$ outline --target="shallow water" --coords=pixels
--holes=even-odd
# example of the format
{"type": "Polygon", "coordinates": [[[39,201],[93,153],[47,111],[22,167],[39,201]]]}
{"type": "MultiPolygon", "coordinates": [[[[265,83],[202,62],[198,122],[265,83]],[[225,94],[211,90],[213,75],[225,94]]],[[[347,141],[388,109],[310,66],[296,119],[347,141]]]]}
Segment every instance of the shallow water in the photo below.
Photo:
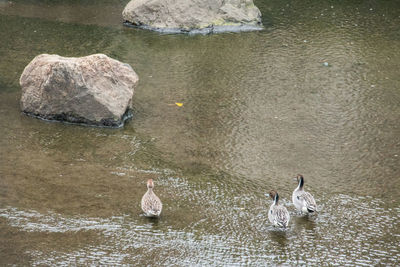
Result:
{"type": "Polygon", "coordinates": [[[396,265],[400,260],[400,178],[400,30],[400,4],[395,1],[366,2],[362,1],[325,2],[315,1],[256,1],[263,14],[265,30],[257,32],[211,35],[166,35],[123,27],[119,15],[127,1],[0,1],[0,228],[0,263],[23,265],[127,264],[166,265],[272,265],[284,263],[290,265],[396,265]],[[103,53],[130,64],[140,76],[140,83],[135,93],[133,118],[123,129],[104,129],[45,122],[21,114],[19,108],[20,89],[18,81],[24,67],[39,53],[54,53],[66,56],[82,56],[95,53],[103,53]],[[319,206],[318,217],[300,217],[290,203],[291,192],[297,186],[291,178],[301,172],[306,178],[306,189],[314,195],[319,206]],[[268,221],[267,212],[271,201],[264,196],[271,189],[276,189],[292,217],[288,231],[275,230],[268,221]],[[154,178],[156,192],[164,203],[163,215],[158,221],[141,216],[140,200],[145,191],[147,178],[154,178]],[[183,102],[183,107],[175,106],[174,102],[183,102]]]}

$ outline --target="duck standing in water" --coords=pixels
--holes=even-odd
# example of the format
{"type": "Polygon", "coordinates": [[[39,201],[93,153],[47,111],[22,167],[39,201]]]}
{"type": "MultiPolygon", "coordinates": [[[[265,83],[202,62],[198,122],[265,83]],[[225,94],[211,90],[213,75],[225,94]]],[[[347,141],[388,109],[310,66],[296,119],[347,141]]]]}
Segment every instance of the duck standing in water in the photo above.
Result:
{"type": "Polygon", "coordinates": [[[162,205],[161,200],[157,197],[153,191],[154,185],[153,181],[152,179],[148,179],[147,184],[147,188],[148,188],[147,192],[143,195],[141,202],[141,207],[143,211],[147,217],[156,217],[160,216],[162,209],[162,205]]]}
{"type": "Polygon", "coordinates": [[[289,212],[287,211],[286,207],[283,206],[279,204],[279,197],[278,193],[274,190],[270,190],[269,196],[273,199],[273,203],[270,207],[268,215],[269,220],[274,226],[286,228],[288,225],[290,218],[289,212]]]}
{"type": "Polygon", "coordinates": [[[304,177],[300,174],[298,174],[296,178],[297,178],[298,185],[296,189],[293,191],[292,198],[293,203],[297,210],[301,211],[302,213],[311,214],[315,213],[317,210],[316,201],[315,203],[314,197],[303,189],[304,185],[304,177]]]}

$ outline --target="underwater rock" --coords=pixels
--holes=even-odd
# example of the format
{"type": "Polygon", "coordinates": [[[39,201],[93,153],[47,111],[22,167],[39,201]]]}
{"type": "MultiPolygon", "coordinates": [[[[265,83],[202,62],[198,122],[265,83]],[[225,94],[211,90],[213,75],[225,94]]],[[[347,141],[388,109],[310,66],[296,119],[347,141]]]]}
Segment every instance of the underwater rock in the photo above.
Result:
{"type": "Polygon", "coordinates": [[[254,5],[253,0],[132,0],[127,5],[122,13],[125,24],[142,28],[152,30],[168,33],[210,33],[212,32],[262,30],[261,15],[260,10],[254,5]]]}
{"type": "Polygon", "coordinates": [[[96,54],[80,58],[70,57],[62,57],[58,55],[41,54],[35,57],[25,68],[20,78],[20,84],[22,88],[21,108],[26,114],[49,120],[54,120],[98,126],[115,127],[123,126],[125,120],[129,117],[134,90],[139,81],[138,76],[129,64],[122,63],[103,54],[96,54]]]}

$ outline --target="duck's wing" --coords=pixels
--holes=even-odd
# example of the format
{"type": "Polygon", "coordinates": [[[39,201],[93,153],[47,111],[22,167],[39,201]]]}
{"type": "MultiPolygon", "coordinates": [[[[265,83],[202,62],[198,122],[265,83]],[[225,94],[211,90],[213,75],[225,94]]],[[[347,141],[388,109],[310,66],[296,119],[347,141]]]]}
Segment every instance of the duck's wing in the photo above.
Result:
{"type": "Polygon", "coordinates": [[[154,194],[145,194],[142,199],[142,210],[149,216],[159,216],[161,212],[162,208],[162,204],[160,199],[153,193],[154,194]]]}
{"type": "Polygon", "coordinates": [[[290,216],[287,210],[284,206],[276,206],[274,210],[274,213],[276,224],[283,227],[287,227],[288,224],[290,219],[290,216]]]}
{"type": "Polygon", "coordinates": [[[316,210],[316,203],[313,196],[309,193],[304,191],[305,192],[303,192],[297,196],[298,199],[303,201],[303,204],[304,202],[306,209],[307,207],[308,212],[315,212],[316,210]]]}

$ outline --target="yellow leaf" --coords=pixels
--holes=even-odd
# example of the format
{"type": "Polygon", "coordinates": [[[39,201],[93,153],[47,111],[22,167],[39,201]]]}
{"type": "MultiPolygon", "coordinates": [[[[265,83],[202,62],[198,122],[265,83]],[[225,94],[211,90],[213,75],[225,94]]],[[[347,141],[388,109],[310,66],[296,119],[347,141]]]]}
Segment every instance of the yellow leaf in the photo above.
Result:
{"type": "Polygon", "coordinates": [[[180,103],[176,102],[175,104],[180,107],[183,106],[183,103],[180,103]]]}

